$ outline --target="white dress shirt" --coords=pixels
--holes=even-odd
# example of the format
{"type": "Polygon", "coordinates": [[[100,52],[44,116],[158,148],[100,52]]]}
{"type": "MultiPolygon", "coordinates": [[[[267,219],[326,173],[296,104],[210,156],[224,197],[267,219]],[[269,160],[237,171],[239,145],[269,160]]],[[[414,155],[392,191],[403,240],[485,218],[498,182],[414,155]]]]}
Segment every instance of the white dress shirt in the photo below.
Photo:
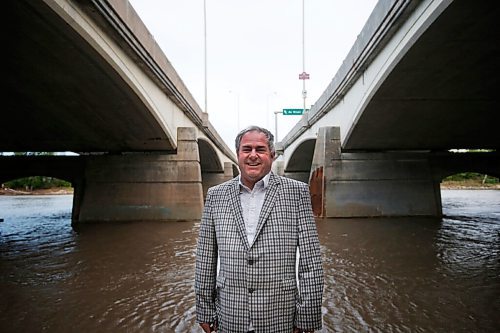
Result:
{"type": "MultiPolygon", "coordinates": [[[[244,185],[241,180],[241,174],[239,179],[240,189],[240,199],[247,237],[249,245],[251,246],[254,240],[261,210],[264,202],[266,191],[268,184],[270,175],[269,173],[256,183],[255,183],[252,190],[244,185]]],[[[254,329],[252,323],[250,322],[248,331],[253,331],[254,329]]]]}
{"type": "Polygon", "coordinates": [[[266,191],[268,184],[270,175],[269,173],[256,183],[255,183],[252,191],[241,182],[241,175],[239,180],[240,188],[240,198],[243,216],[249,245],[253,244],[261,210],[264,202],[266,191]]]}

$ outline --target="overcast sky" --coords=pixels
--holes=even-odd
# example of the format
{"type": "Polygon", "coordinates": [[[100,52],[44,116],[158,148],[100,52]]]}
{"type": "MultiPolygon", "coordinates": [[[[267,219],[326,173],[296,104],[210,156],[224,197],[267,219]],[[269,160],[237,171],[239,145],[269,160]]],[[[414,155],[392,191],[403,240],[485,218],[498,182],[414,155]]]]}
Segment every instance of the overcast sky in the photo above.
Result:
{"type": "MultiPolygon", "coordinates": [[[[303,70],[303,47],[302,0],[206,0],[207,66],[207,109],[210,121],[228,145],[232,148],[235,136],[240,129],[253,124],[265,127],[275,132],[275,112],[286,108],[303,108],[302,87],[303,82],[298,76],[303,70]]],[[[319,98],[335,75],[376,4],[377,0],[306,0],[304,6],[305,70],[311,77],[305,81],[307,93],[306,109],[319,98]]],[[[129,0],[201,108],[205,110],[204,0],[129,0]]],[[[278,139],[282,138],[301,117],[278,114],[278,139]]]]}

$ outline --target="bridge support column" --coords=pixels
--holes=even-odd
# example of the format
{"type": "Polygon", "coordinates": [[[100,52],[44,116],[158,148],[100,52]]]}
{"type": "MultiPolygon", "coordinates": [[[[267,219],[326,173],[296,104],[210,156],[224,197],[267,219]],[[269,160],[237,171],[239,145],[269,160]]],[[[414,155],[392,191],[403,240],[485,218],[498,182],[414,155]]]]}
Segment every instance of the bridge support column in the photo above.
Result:
{"type": "Polygon", "coordinates": [[[205,199],[207,191],[211,187],[217,185],[234,178],[233,169],[233,163],[229,162],[224,162],[224,173],[202,173],[203,189],[203,194],[205,199]]]}
{"type": "Polygon", "coordinates": [[[280,160],[278,161],[274,161],[272,166],[273,170],[276,174],[281,176],[285,176],[284,167],[284,162],[280,160]]]}
{"type": "Polygon", "coordinates": [[[138,220],[142,221],[179,220],[200,219],[203,207],[203,198],[199,154],[195,128],[179,128],[177,133],[178,137],[178,146],[176,154],[133,154],[113,156],[94,156],[87,158],[83,188],[79,191],[80,203],[74,203],[74,207],[79,207],[78,216],[72,217],[80,222],[95,221],[125,221],[138,220]]]}
{"type": "Polygon", "coordinates": [[[326,127],[319,130],[311,169],[310,184],[314,212],[317,216],[328,217],[365,217],[410,216],[438,216],[442,215],[439,181],[435,181],[432,176],[428,155],[423,153],[341,153],[340,131],[339,127],[326,127]]]}

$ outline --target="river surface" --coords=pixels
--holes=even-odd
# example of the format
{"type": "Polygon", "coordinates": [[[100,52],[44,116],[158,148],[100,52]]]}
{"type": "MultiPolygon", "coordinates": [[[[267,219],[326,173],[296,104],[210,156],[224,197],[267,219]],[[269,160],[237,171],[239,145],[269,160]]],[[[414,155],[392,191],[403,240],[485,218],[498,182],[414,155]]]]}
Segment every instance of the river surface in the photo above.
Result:
{"type": "MultiPolygon", "coordinates": [[[[75,230],[70,226],[72,195],[54,196],[0,196],[0,256],[0,332],[201,332],[195,321],[194,290],[193,292],[195,251],[199,222],[148,223],[144,222],[84,225],[75,230]]],[[[324,332],[500,332],[500,190],[442,190],[444,218],[440,219],[417,218],[379,219],[326,219],[317,221],[325,272],[325,291],[323,304],[324,332]]]]}

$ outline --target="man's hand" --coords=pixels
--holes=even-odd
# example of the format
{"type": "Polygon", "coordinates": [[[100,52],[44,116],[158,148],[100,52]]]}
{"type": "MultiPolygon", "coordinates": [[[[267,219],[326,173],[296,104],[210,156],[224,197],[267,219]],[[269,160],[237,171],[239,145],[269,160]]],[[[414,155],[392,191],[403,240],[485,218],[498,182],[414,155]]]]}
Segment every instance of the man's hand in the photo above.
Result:
{"type": "Polygon", "coordinates": [[[213,323],[200,323],[200,325],[204,331],[204,332],[208,333],[213,332],[217,332],[217,325],[213,323]]]}

